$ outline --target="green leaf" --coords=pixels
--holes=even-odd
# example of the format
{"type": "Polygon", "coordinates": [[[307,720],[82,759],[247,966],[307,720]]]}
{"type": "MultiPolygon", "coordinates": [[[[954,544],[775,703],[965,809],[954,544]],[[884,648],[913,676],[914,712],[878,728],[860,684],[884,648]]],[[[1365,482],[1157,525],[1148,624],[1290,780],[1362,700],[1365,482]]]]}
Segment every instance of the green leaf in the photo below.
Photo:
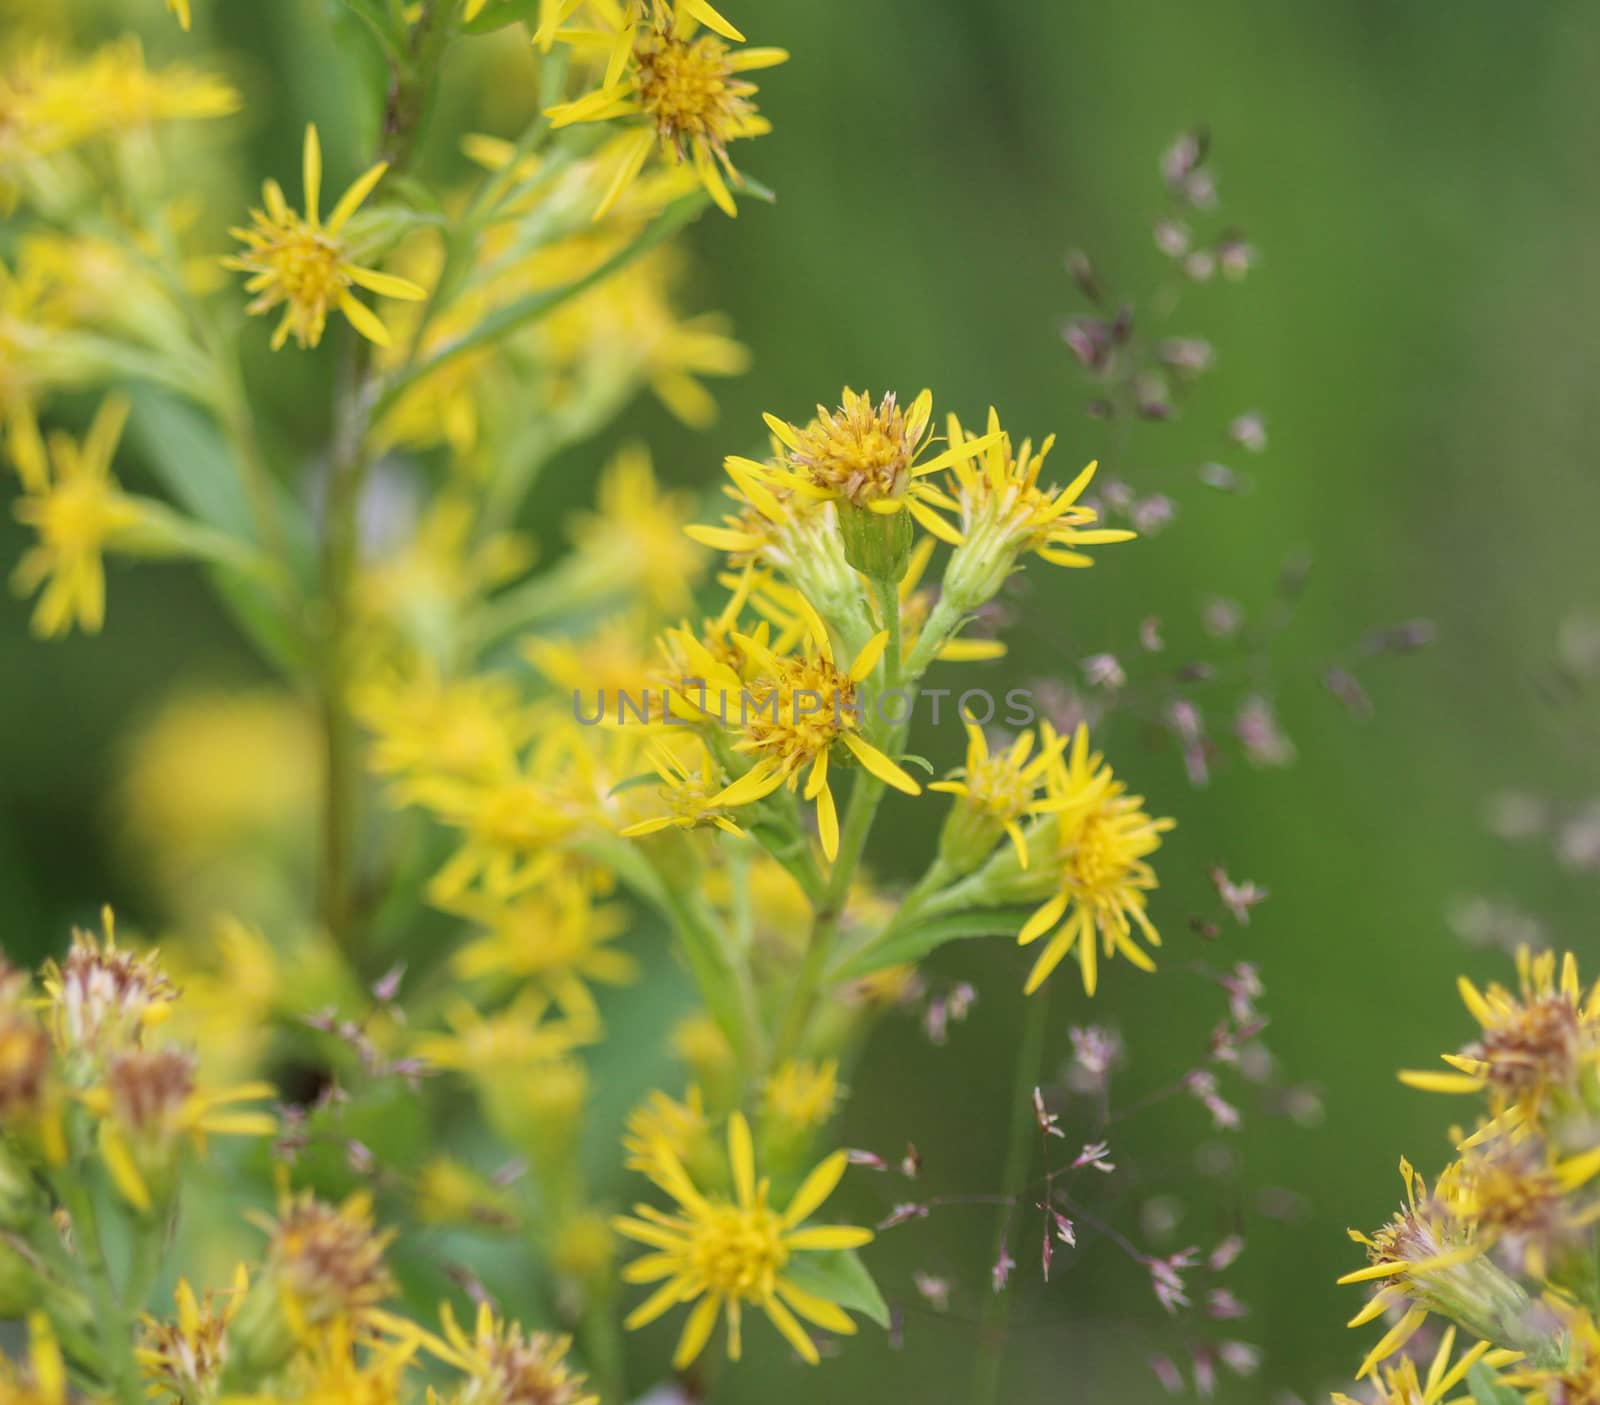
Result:
{"type": "MultiPolygon", "coordinates": [[[[186,404],[152,390],[136,391],[131,426],[143,458],[177,507],[226,539],[261,545],[242,472],[213,422],[186,404]]],[[[274,591],[253,574],[219,564],[210,570],[219,595],[245,633],[272,663],[294,676],[303,673],[307,665],[302,645],[290,627],[274,591]]],[[[308,553],[310,529],[303,510],[274,484],[270,484],[278,519],[284,530],[291,552],[308,553]]]]}
{"type": "Polygon", "coordinates": [[[857,980],[888,967],[916,962],[950,941],[969,938],[1002,935],[1015,936],[1032,913],[1030,908],[996,908],[959,913],[911,926],[905,931],[895,932],[892,925],[884,935],[848,956],[829,972],[828,981],[835,983],[857,980]]]}
{"type": "Polygon", "coordinates": [[[866,1317],[886,1331],[890,1324],[889,1308],[871,1274],[854,1250],[796,1253],[784,1267],[784,1276],[791,1279],[801,1288],[866,1317]]]}
{"type": "Polygon", "coordinates": [[[1519,1391],[1496,1380],[1491,1370],[1480,1362],[1472,1367],[1466,1380],[1476,1405],[1524,1405],[1524,1397],[1519,1391]]]}

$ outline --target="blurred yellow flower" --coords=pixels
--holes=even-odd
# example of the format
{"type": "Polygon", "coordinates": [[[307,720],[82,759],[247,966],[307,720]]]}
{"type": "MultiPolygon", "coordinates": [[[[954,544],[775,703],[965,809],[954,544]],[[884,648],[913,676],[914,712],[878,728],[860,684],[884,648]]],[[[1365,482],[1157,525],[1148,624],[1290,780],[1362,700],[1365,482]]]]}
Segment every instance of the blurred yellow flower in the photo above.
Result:
{"type": "Polygon", "coordinates": [[[819,1351],[798,1318],[837,1334],[854,1334],[856,1325],[837,1303],[802,1288],[785,1270],[795,1253],[856,1248],[872,1240],[871,1230],[843,1225],[805,1226],[805,1221],[830,1197],[848,1166],[847,1152],[834,1152],[809,1174],[781,1213],[768,1206],[768,1182],[757,1180],[753,1143],[746,1119],[736,1111],[728,1120],[728,1154],[734,1197],[702,1195],[669,1147],[656,1143],[646,1175],[679,1204],[677,1214],[665,1214],[648,1205],[636,1204],[634,1216],[615,1220],[617,1231],[651,1249],[622,1270],[629,1283],[665,1282],[625,1320],[629,1329],[641,1327],[681,1303],[694,1302],[674,1355],[674,1367],[683,1370],[702,1352],[720,1316],[726,1316],[729,1359],[738,1360],[742,1350],[742,1309],[747,1303],[761,1308],[804,1361],[817,1363],[819,1351]]]}
{"type": "Polygon", "coordinates": [[[108,1175],[130,1205],[146,1213],[171,1190],[179,1141],[186,1140],[201,1154],[210,1135],[271,1136],[277,1129],[276,1119],[268,1113],[237,1109],[236,1104],[273,1097],[275,1091],[271,1083],[257,1082],[208,1091],[195,1085],[197,1061],[193,1054],[172,1047],[151,1051],[133,1049],[113,1057],[102,1082],[82,1095],[82,1101],[99,1120],[98,1147],[108,1175]],[[170,1184],[152,1186],[152,1180],[170,1184]]]}
{"type": "Polygon", "coordinates": [[[167,6],[170,12],[176,16],[182,28],[187,32],[192,26],[192,15],[191,0],[167,0],[167,6]]]}
{"type": "Polygon", "coordinates": [[[825,1060],[789,1060],[780,1065],[766,1082],[762,1092],[762,1111],[786,1134],[819,1129],[830,1120],[845,1092],[838,1079],[838,1059],[830,1058],[825,1060]]]}
{"type": "Polygon", "coordinates": [[[263,186],[264,210],[252,210],[252,227],[232,232],[246,246],[245,253],[224,259],[224,266],[251,275],[245,286],[255,297],[246,310],[254,316],[284,306],[284,315],[271,340],[274,350],[283,346],[291,332],[302,349],[320,344],[330,309],[339,309],[361,335],[383,347],[391,342],[384,323],[351,293],[352,284],[389,299],[422,300],[427,291],[408,280],[358,265],[345,227],[387,171],[387,162],[374,165],[347,189],[323,223],[320,212],[322,157],[316,125],[308,125],[304,145],[303,174],[306,215],[291,210],[278,183],[269,179],[263,186]]]}
{"type": "Polygon", "coordinates": [[[136,502],[123,494],[110,468],[129,412],[128,402],[118,396],[104,401],[81,445],[63,433],[51,434],[48,453],[30,416],[14,422],[10,439],[11,453],[26,493],[14,508],[17,519],[37,532],[38,542],[21,557],[12,579],[18,592],[30,594],[44,586],[33,616],[33,631],[47,638],[64,634],[75,624],[90,633],[99,632],[105,618],[105,577],[102,553],[139,524],[142,514],[136,502]]]}
{"type": "Polygon", "coordinates": [[[0,1355],[0,1398],[8,1405],[67,1405],[69,1398],[66,1364],[47,1316],[41,1311],[29,1313],[27,1323],[30,1351],[27,1368],[18,1367],[0,1355]]]}

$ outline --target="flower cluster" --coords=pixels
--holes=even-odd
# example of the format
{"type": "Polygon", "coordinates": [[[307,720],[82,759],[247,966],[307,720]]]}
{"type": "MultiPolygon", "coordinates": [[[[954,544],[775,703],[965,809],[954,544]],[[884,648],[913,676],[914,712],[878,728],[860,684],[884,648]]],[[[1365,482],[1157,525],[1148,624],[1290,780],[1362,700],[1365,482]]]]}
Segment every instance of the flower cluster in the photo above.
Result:
{"type": "Polygon", "coordinates": [[[1367,1377],[1406,1346],[1431,1316],[1452,1323],[1437,1360],[1421,1384],[1410,1359],[1385,1366],[1374,1397],[1380,1403],[1443,1400],[1445,1391],[1467,1377],[1475,1400],[1527,1400],[1542,1405],[1571,1405],[1592,1398],[1597,1385],[1594,1226],[1600,1219],[1600,1144],[1595,1131],[1600,1099],[1600,984],[1585,989],[1573,954],[1517,952],[1517,984],[1479,987],[1464,976],[1458,983],[1463,1002],[1478,1027],[1474,1041],[1442,1057],[1447,1069],[1402,1071],[1401,1081],[1420,1090],[1473,1097],[1478,1107],[1473,1126],[1455,1133],[1458,1155],[1430,1186],[1403,1160],[1406,1200],[1395,1217],[1371,1235],[1351,1233],[1367,1250],[1369,1263],[1340,1281],[1380,1285],[1351,1326],[1387,1317],[1390,1321],[1358,1373],[1367,1377]],[[1479,1343],[1447,1370],[1448,1343],[1458,1328],[1479,1343]]]}

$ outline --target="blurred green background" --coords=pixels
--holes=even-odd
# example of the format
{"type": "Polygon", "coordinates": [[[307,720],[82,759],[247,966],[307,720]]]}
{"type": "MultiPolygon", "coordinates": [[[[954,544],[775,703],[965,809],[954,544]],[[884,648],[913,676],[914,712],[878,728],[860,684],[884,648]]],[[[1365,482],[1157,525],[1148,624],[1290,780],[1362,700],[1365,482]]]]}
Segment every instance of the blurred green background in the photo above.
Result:
{"type": "MultiPolygon", "coordinates": [[[[755,357],[751,374],[718,388],[723,423],[701,438],[642,406],[620,433],[644,434],[673,482],[709,487],[723,453],[756,447],[762,408],[796,419],[843,385],[935,389],[939,404],[975,416],[992,400],[1020,432],[1060,432],[1059,470],[1105,449],[1058,326],[1082,305],[1062,266],[1069,246],[1091,250],[1113,290],[1144,290],[1158,264],[1149,226],[1162,201],[1157,156],[1181,126],[1210,126],[1225,220],[1241,225],[1263,258],[1245,284],[1194,289],[1172,328],[1213,339],[1220,360],[1178,422],[1140,430],[1120,471],[1179,500],[1177,524],[1081,573],[1036,573],[1012,657],[983,676],[1008,683],[1067,670],[1097,648],[1131,655],[1140,619],[1161,616],[1173,659],[1205,654],[1198,612],[1213,594],[1264,608],[1283,558],[1303,548],[1316,562],[1307,595],[1277,659],[1280,717],[1301,751],[1293,769],[1262,773],[1225,759],[1208,791],[1190,788],[1174,749],[1122,724],[1104,734],[1114,763],[1180,827],[1159,858],[1169,968],[1197,953],[1186,916],[1208,909],[1207,864],[1265,883],[1273,897],[1213,955],[1261,963],[1271,1045],[1287,1076],[1320,1090],[1326,1117],[1313,1128],[1253,1115],[1233,1138],[1246,1186],[1285,1186],[1304,1201],[1292,1219],[1261,1218],[1254,1198],[1213,1187],[1196,1165],[1207,1119],[1187,1099],[1129,1126],[1126,1158],[1185,1201],[1175,1247],[1239,1227],[1250,1243],[1235,1282],[1253,1310],[1234,1334],[1267,1349],[1259,1378],[1222,1384],[1224,1399],[1310,1398],[1348,1375],[1361,1350],[1342,1326],[1357,1298],[1332,1280],[1355,1261],[1343,1227],[1379,1221],[1397,1196],[1396,1157],[1438,1162],[1452,1108],[1398,1087],[1392,1073],[1464,1038],[1454,973],[1499,974],[1502,957],[1463,949],[1444,919],[1463,892],[1503,892],[1536,909],[1590,965],[1600,953],[1581,907],[1593,883],[1536,848],[1516,854],[1482,830],[1482,800],[1508,784],[1586,800],[1592,751],[1574,739],[1583,699],[1551,701],[1547,681],[1558,622],[1595,599],[1597,377],[1600,12],[1583,3],[1219,0],[1203,6],[952,0],[731,0],[726,8],[756,42],[788,46],[794,61],[764,78],[762,104],[777,129],[743,156],[780,202],[700,225],[697,301],[728,310],[755,357]],[[1376,716],[1355,722],[1318,681],[1372,626],[1418,615],[1437,622],[1439,643],[1421,656],[1360,667],[1376,716]],[[1271,446],[1251,459],[1220,442],[1219,426],[1252,407],[1267,413],[1271,446]],[[1218,457],[1254,476],[1255,492],[1234,498],[1198,487],[1191,466],[1218,457]]],[[[256,665],[189,576],[151,568],[115,572],[107,634],[44,647],[28,640],[24,604],[0,602],[0,897],[7,950],[39,950],[109,898],[137,925],[147,896],[118,853],[109,795],[124,732],[175,682],[250,678],[256,665]]],[[[855,1077],[843,1140],[891,1155],[915,1140],[927,1163],[923,1193],[997,1190],[1023,960],[1007,942],[947,948],[931,975],[978,985],[979,1006],[944,1049],[929,1048],[911,1021],[889,1022],[855,1077]]],[[[943,1399],[964,1393],[993,1242],[990,1211],[949,1210],[886,1236],[874,1261],[907,1313],[904,1351],[868,1332],[820,1379],[762,1353],[728,1398],[799,1401],[816,1390],[943,1399]],[[958,1281],[947,1320],[916,1304],[908,1274],[919,1267],[958,1281]]],[[[1142,1272],[1102,1241],[1042,1288],[1027,1238],[1007,1353],[1008,1400],[1156,1400],[1142,1326],[1158,1317],[1142,1272]]],[[[313,11],[217,0],[253,87],[245,189],[267,170],[289,171],[306,111],[337,122],[340,75],[318,48],[313,11]]],[[[1129,1043],[1132,1086],[1156,1086],[1192,1062],[1219,1007],[1214,993],[1178,968],[1149,979],[1116,964],[1094,1006],[1058,981],[1048,1057],[1060,1062],[1072,1022],[1114,1021],[1129,1043]]],[[[874,864],[906,876],[930,844],[939,811],[904,803],[874,864]]],[[[604,445],[551,473],[556,498],[585,503],[604,445]]],[[[950,727],[923,736],[921,750],[953,764],[960,736],[950,727]]],[[[13,561],[21,536],[6,523],[0,553],[13,561]]],[[[179,48],[154,15],[151,46],[179,48]]]]}

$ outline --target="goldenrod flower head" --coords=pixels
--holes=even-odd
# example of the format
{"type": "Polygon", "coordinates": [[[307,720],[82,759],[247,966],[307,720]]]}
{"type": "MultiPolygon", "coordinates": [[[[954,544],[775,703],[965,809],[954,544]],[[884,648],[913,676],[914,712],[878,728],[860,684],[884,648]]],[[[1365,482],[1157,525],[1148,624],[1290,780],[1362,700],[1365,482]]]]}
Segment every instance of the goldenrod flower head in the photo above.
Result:
{"type": "Polygon", "coordinates": [[[941,852],[959,867],[972,867],[988,856],[1001,832],[1010,838],[1022,868],[1029,865],[1029,852],[1020,821],[1059,806],[1062,798],[1044,801],[1037,798],[1068,743],[1046,721],[1037,735],[1031,730],[1023,732],[1009,748],[992,752],[982,729],[970,720],[965,721],[968,743],[964,766],[951,774],[960,778],[931,783],[928,788],[958,797],[941,841],[941,852]]]}
{"type": "MultiPolygon", "coordinates": [[[[269,857],[293,852],[304,843],[316,803],[321,740],[311,710],[288,689],[254,688],[181,692],[164,701],[157,712],[139,723],[127,746],[115,807],[127,848],[159,886],[172,909],[209,924],[218,904],[239,904],[241,875],[257,875],[269,857]]],[[[240,987],[247,999],[258,995],[259,985],[240,987]]]]}
{"type": "MultiPolygon", "coordinates": [[[[727,182],[742,183],[726,152],[729,141],[763,134],[771,129],[751,100],[757,88],[739,74],[784,63],[788,53],[776,48],[730,49],[725,40],[742,43],[744,37],[704,0],[632,0],[625,12],[618,13],[612,37],[599,36],[610,52],[602,86],[578,100],[553,107],[546,112],[555,127],[622,117],[643,119],[638,129],[619,139],[604,157],[612,174],[596,212],[596,219],[607,213],[638,176],[653,149],[672,162],[688,164],[713,200],[730,216],[737,213],[727,182]],[[716,34],[698,33],[702,23],[716,34]]],[[[554,37],[570,44],[586,44],[590,36],[562,30],[554,37]]]]}
{"type": "Polygon", "coordinates": [[[742,830],[728,813],[729,807],[722,797],[727,784],[720,765],[708,747],[700,745],[698,758],[682,759],[678,753],[659,744],[646,752],[651,767],[661,782],[655,793],[665,804],[668,813],[649,817],[626,826],[618,832],[625,837],[642,837],[671,828],[692,829],[710,826],[734,835],[743,834],[742,830]]]}
{"type": "Polygon", "coordinates": [[[63,125],[77,124],[82,136],[119,135],[130,129],[168,121],[209,120],[238,112],[243,102],[236,88],[214,75],[177,63],[155,72],[146,66],[140,41],[130,36],[102,47],[80,64],[60,74],[45,98],[66,114],[63,125]]]}
{"type": "Polygon", "coordinates": [[[600,1397],[589,1389],[585,1375],[573,1369],[566,1359],[572,1339],[539,1332],[527,1332],[517,1323],[497,1318],[488,1303],[481,1303],[470,1334],[464,1330],[447,1304],[441,1310],[444,1344],[436,1353],[468,1378],[447,1397],[451,1405],[599,1405],[600,1397]]]}
{"type": "Polygon", "coordinates": [[[359,687],[352,702],[356,713],[374,736],[368,762],[376,773],[397,780],[400,797],[409,799],[419,782],[435,777],[453,781],[486,781],[515,770],[517,754],[533,734],[535,714],[523,706],[516,685],[507,677],[489,673],[461,679],[447,678],[431,668],[388,673],[359,687]]]}
{"type": "Polygon", "coordinates": [[[406,1398],[405,1375],[424,1337],[407,1323],[395,1323],[402,1333],[396,1341],[359,1335],[352,1321],[338,1317],[312,1339],[310,1351],[299,1358],[292,1374],[297,1389],[294,1399],[298,1405],[398,1405],[406,1398]]]}
{"type": "Polygon", "coordinates": [[[410,281],[359,265],[346,226],[387,170],[387,162],[373,166],[344,192],[324,223],[320,211],[322,156],[316,127],[309,124],[305,137],[303,171],[306,212],[304,216],[289,207],[280,185],[269,179],[263,186],[264,210],[252,210],[252,228],[231,231],[246,247],[242,254],[225,259],[223,266],[252,275],[244,286],[256,296],[246,310],[255,316],[283,305],[284,315],[272,339],[273,349],[280,349],[292,332],[302,349],[319,345],[330,309],[338,308],[362,335],[381,346],[390,344],[389,332],[379,318],[351,293],[355,285],[384,297],[420,301],[426,291],[410,281]]]}
{"type": "MultiPolygon", "coordinates": [[[[1046,437],[1036,453],[1029,439],[1014,448],[1010,436],[1002,430],[996,411],[991,407],[982,454],[953,457],[947,486],[957,508],[957,526],[945,523],[928,529],[957,548],[946,571],[945,586],[965,608],[973,609],[999,592],[1019,556],[1030,552],[1055,565],[1086,568],[1094,563],[1081,547],[1132,540],[1132,531],[1094,527],[1098,512],[1078,501],[1098,466],[1092,462],[1065,488],[1041,487],[1039,478],[1055,436],[1046,437]]],[[[975,442],[954,415],[946,421],[951,449],[975,442]]]]}
{"type": "Polygon", "coordinates": [[[1335,1392],[1332,1397],[1334,1405],[1441,1405],[1460,1387],[1473,1367],[1480,1362],[1493,1370],[1522,1358],[1519,1352],[1493,1349],[1489,1343],[1480,1341],[1464,1352],[1452,1363],[1457,1329],[1452,1326],[1446,1330],[1424,1377],[1419,1375],[1416,1361],[1407,1356],[1397,1365],[1385,1366],[1373,1383],[1370,1402],[1359,1402],[1342,1393],[1335,1392]]]}
{"type": "Polygon", "coordinates": [[[62,1095],[52,1056],[51,1037],[37,1018],[29,998],[26,977],[10,968],[0,957],[0,1136],[30,1149],[53,1165],[63,1165],[69,1157],[62,1120],[62,1095]]]}
{"type": "Polygon", "coordinates": [[[840,500],[856,508],[888,515],[906,509],[930,532],[948,535],[949,529],[932,507],[950,505],[942,493],[920,480],[984,451],[992,441],[989,436],[952,445],[930,459],[921,457],[932,441],[933,393],[925,388],[908,407],[902,407],[893,391],[874,403],[871,394],[844,388],[840,407],[831,411],[819,404],[814,418],[801,427],[768,414],[763,418],[785,452],[781,463],[767,472],[770,480],[817,500],[840,500]]]}
{"type": "Polygon", "coordinates": [[[509,901],[465,899],[459,908],[489,929],[463,946],[452,958],[451,968],[461,980],[529,984],[551,999],[562,1014],[581,1019],[595,1019],[598,1010],[588,984],[623,985],[637,975],[636,962],[610,944],[626,930],[627,922],[620,907],[596,904],[590,888],[569,872],[509,901]]]}
{"type": "Polygon", "coordinates": [[[284,1179],[280,1183],[276,1217],[252,1216],[253,1221],[269,1235],[264,1273],[257,1287],[279,1305],[296,1337],[304,1339],[311,1328],[330,1323],[358,1325],[383,1320],[380,1304],[394,1293],[394,1284],[383,1259],[394,1231],[379,1231],[374,1223],[371,1197],[363,1191],[351,1195],[338,1206],[320,1200],[309,1190],[293,1194],[284,1179]]]}
{"type": "Polygon", "coordinates": [[[56,1044],[64,1055],[81,1051],[100,1057],[138,1046],[145,1029],[166,1020],[177,994],[160,968],[154,952],[137,955],[116,945],[114,914],[108,906],[102,909],[103,941],[90,933],[74,928],[69,954],[61,962],[47,961],[43,969],[43,985],[48,999],[49,1021],[56,1044]]]}
{"type": "Polygon", "coordinates": [[[728,1121],[728,1154],[734,1197],[702,1194],[671,1150],[658,1146],[646,1174],[678,1204],[677,1214],[666,1214],[640,1203],[632,1216],[615,1220],[617,1231],[652,1250],[624,1268],[623,1278],[630,1283],[664,1283],[625,1320],[629,1329],[641,1327],[681,1303],[694,1302],[675,1352],[674,1367],[684,1369],[701,1353],[721,1316],[726,1316],[729,1358],[738,1360],[742,1346],[742,1311],[746,1304],[761,1308],[803,1360],[815,1364],[820,1357],[800,1318],[828,1331],[852,1335],[856,1324],[836,1303],[802,1288],[785,1271],[795,1253],[856,1248],[872,1240],[871,1230],[843,1225],[806,1226],[805,1222],[832,1194],[849,1163],[845,1151],[834,1152],[809,1174],[781,1213],[768,1204],[769,1182],[757,1179],[753,1142],[747,1120],[736,1111],[728,1121]]]}
{"type": "Polygon", "coordinates": [[[1586,1203],[1576,1195],[1600,1174],[1600,1147],[1563,1158],[1536,1133],[1519,1138],[1493,1138],[1488,1144],[1465,1149],[1455,1174],[1456,1192],[1448,1203],[1451,1214],[1473,1227],[1480,1240],[1500,1246],[1514,1264],[1536,1280],[1549,1278],[1552,1261],[1582,1241],[1581,1237],[1600,1217],[1600,1202],[1591,1193],[1586,1203]]]}
{"type": "Polygon", "coordinates": [[[51,434],[47,453],[30,420],[13,427],[9,445],[26,493],[14,507],[16,518],[37,532],[38,542],[21,557],[12,579],[16,590],[27,595],[43,586],[32,620],[35,633],[48,638],[69,632],[74,623],[90,633],[99,632],[105,617],[105,578],[102,552],[117,545],[142,519],[138,503],[124,495],[110,469],[129,410],[127,401],[113,396],[104,401],[81,445],[65,434],[51,434]]]}
{"type": "Polygon", "coordinates": [[[680,1102],[661,1090],[651,1090],[645,1101],[628,1113],[623,1141],[627,1168],[646,1172],[654,1164],[657,1148],[665,1147],[679,1163],[696,1166],[702,1161],[710,1139],[711,1126],[699,1085],[691,1084],[680,1102]]]}
{"type": "Polygon", "coordinates": [[[486,1083],[521,1078],[528,1069],[555,1063],[583,1043],[591,1042],[598,1030],[590,1020],[546,1018],[551,1005],[547,996],[529,987],[512,1004],[496,1014],[484,1015],[462,998],[449,1002],[444,1015],[451,1032],[422,1035],[414,1045],[417,1056],[441,1069],[461,1072],[486,1083]]]}
{"type": "Polygon", "coordinates": [[[175,1291],[176,1317],[168,1321],[145,1315],[135,1354],[155,1397],[169,1396],[176,1401],[209,1396],[218,1386],[228,1355],[228,1329],[248,1289],[248,1274],[241,1263],[228,1290],[218,1293],[209,1290],[200,1299],[187,1279],[180,1278],[175,1291]]]}
{"type": "Polygon", "coordinates": [[[1517,951],[1518,991],[1492,983],[1481,992],[1464,976],[1457,982],[1463,1001],[1481,1028],[1480,1037],[1459,1054],[1442,1056],[1455,1072],[1405,1071],[1399,1076],[1408,1085],[1435,1092],[1488,1094],[1492,1122],[1475,1140],[1539,1118],[1549,1103],[1567,1104],[1584,1089],[1600,1094],[1600,981],[1585,995],[1579,981],[1576,958],[1569,952],[1561,959],[1558,977],[1556,953],[1548,951],[1535,955],[1525,948],[1517,951]]]}
{"type": "Polygon", "coordinates": [[[83,1102],[100,1118],[99,1150],[108,1175],[131,1206],[146,1213],[170,1195],[180,1139],[188,1138],[197,1152],[203,1152],[208,1135],[271,1136],[278,1124],[270,1114],[236,1108],[236,1104],[271,1097],[275,1091],[270,1083],[256,1082],[208,1092],[196,1086],[197,1059],[187,1051],[170,1048],[151,1051],[130,1049],[112,1057],[103,1082],[83,1095],[83,1102]]]}
{"type": "Polygon", "coordinates": [[[823,1126],[831,1119],[845,1092],[838,1079],[838,1060],[832,1058],[820,1061],[791,1059],[780,1065],[766,1082],[762,1094],[762,1109],[764,1114],[787,1132],[814,1130],[823,1126]]]}
{"type": "Polygon", "coordinates": [[[1160,945],[1159,935],[1146,916],[1146,895],[1158,882],[1146,858],[1160,846],[1162,834],[1174,827],[1172,819],[1152,818],[1143,810],[1143,797],[1129,795],[1099,753],[1090,752],[1087,726],[1080,723],[1067,756],[1047,771],[1049,814],[1041,826],[1052,835],[1055,894],[1029,918],[1017,936],[1021,946],[1049,937],[1026,982],[1025,991],[1033,993],[1075,947],[1086,992],[1092,995],[1096,989],[1099,947],[1107,957],[1120,954],[1141,970],[1152,971],[1155,964],[1135,939],[1135,925],[1151,945],[1160,945]]]}
{"type": "Polygon", "coordinates": [[[802,654],[776,654],[758,636],[735,636],[750,662],[750,678],[744,680],[693,641],[688,641],[697,676],[707,684],[703,695],[694,687],[680,694],[689,710],[701,710],[705,718],[724,718],[739,733],[732,750],[753,758],[752,767],[714,798],[713,803],[730,809],[756,803],[782,786],[799,789],[801,772],[808,769],[803,794],[815,803],[822,848],[830,860],[837,855],[839,839],[837,809],[828,780],[830,759],[836,743],[877,778],[909,795],[920,794],[919,784],[862,734],[857,688],[873,672],[888,640],[888,631],[880,631],[860,651],[846,672],[836,667],[826,627],[812,612],[810,647],[802,654]]]}
{"type": "Polygon", "coordinates": [[[704,1012],[687,1015],[675,1025],[670,1040],[672,1051],[690,1070],[700,1087],[711,1091],[713,1105],[719,1104],[721,1094],[732,1088],[737,1076],[737,1061],[725,1034],[715,1020],[704,1012]]]}
{"type": "Polygon", "coordinates": [[[1477,1335],[1499,1342],[1530,1343],[1540,1336],[1531,1300],[1521,1287],[1484,1255],[1488,1244],[1476,1234],[1476,1226],[1457,1217],[1452,1208],[1460,1193],[1458,1166],[1447,1169],[1431,1195],[1424,1180],[1403,1157],[1400,1166],[1407,1199],[1396,1215],[1370,1237],[1352,1228],[1350,1238],[1366,1247],[1370,1265],[1339,1278],[1341,1284],[1381,1282],[1383,1286],[1347,1325],[1358,1328],[1397,1308],[1404,1311],[1366,1356],[1357,1377],[1365,1377],[1382,1361],[1401,1350],[1433,1311],[1459,1322],[1477,1335]]]}
{"type": "Polygon", "coordinates": [[[0,1400],[7,1405],[67,1405],[69,1394],[65,1361],[47,1316],[42,1311],[30,1313],[27,1318],[30,1352],[27,1367],[14,1364],[0,1355],[0,1400]]]}
{"type": "Polygon", "coordinates": [[[693,584],[704,568],[704,553],[683,533],[689,517],[689,501],[684,494],[660,491],[647,448],[633,444],[621,450],[600,474],[595,512],[577,514],[568,532],[586,567],[605,581],[609,590],[639,592],[658,610],[675,613],[689,605],[693,584]]]}

